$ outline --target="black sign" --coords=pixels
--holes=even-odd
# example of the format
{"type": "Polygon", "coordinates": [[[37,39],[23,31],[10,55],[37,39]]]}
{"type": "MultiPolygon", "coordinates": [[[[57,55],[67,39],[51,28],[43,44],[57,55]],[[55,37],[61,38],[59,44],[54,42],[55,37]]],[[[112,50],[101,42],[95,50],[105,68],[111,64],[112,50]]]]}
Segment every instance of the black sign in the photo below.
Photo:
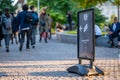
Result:
{"type": "Polygon", "coordinates": [[[79,11],[78,14],[78,57],[79,59],[83,59],[94,60],[95,53],[94,46],[94,9],[88,9],[90,10],[79,11]]]}

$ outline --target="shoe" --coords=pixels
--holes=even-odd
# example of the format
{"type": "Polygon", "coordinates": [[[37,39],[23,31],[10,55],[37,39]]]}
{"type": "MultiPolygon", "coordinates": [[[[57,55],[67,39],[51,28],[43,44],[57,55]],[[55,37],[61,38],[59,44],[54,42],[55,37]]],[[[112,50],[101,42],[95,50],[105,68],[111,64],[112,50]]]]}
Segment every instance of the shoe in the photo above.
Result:
{"type": "Polygon", "coordinates": [[[22,45],[20,45],[19,50],[20,51],[22,51],[22,45]]]}
{"type": "Polygon", "coordinates": [[[9,48],[8,49],[7,47],[6,52],[9,52],[9,48]]]}
{"type": "Polygon", "coordinates": [[[39,41],[40,43],[42,39],[40,37],[39,41]]]}
{"type": "Polygon", "coordinates": [[[32,48],[35,48],[35,46],[32,46],[32,48]]]}
{"type": "Polygon", "coordinates": [[[1,45],[0,45],[1,48],[3,46],[1,45]]]}
{"type": "Polygon", "coordinates": [[[31,50],[29,49],[31,48],[26,48],[27,51],[31,50]]]}
{"type": "Polygon", "coordinates": [[[106,43],[111,44],[112,44],[112,41],[109,41],[106,43]]]}
{"type": "Polygon", "coordinates": [[[45,39],[45,43],[48,43],[47,39],[45,39]]]}
{"type": "Polygon", "coordinates": [[[18,44],[18,42],[15,43],[18,44]]]}
{"type": "Polygon", "coordinates": [[[109,46],[109,48],[114,48],[116,46],[109,46]]]}
{"type": "Polygon", "coordinates": [[[13,42],[10,43],[13,44],[13,42]]]}
{"type": "Polygon", "coordinates": [[[115,46],[115,47],[120,49],[120,46],[119,45],[115,46]]]}

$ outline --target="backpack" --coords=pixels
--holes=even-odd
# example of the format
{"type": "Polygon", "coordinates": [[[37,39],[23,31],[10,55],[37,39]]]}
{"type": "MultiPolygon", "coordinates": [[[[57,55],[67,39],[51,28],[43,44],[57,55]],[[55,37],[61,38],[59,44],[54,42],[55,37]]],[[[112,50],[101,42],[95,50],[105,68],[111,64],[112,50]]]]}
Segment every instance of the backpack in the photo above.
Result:
{"type": "Polygon", "coordinates": [[[15,17],[13,17],[12,24],[12,31],[15,32],[17,31],[19,27],[18,28],[17,18],[15,17]]]}
{"type": "Polygon", "coordinates": [[[40,24],[41,26],[45,26],[46,24],[45,15],[41,15],[40,20],[40,24]]]}
{"type": "Polygon", "coordinates": [[[38,21],[38,17],[37,13],[33,12],[32,15],[32,24],[37,25],[38,21]]]}
{"type": "Polygon", "coordinates": [[[24,19],[24,23],[28,24],[31,23],[32,19],[32,16],[30,12],[26,12],[25,15],[24,19]]]}
{"type": "Polygon", "coordinates": [[[46,24],[45,20],[43,18],[41,21],[40,19],[40,24],[41,26],[45,26],[46,24]]]}
{"type": "Polygon", "coordinates": [[[12,18],[10,16],[9,18],[5,17],[2,19],[4,19],[3,24],[4,24],[4,28],[8,30],[12,29],[12,18]]]}

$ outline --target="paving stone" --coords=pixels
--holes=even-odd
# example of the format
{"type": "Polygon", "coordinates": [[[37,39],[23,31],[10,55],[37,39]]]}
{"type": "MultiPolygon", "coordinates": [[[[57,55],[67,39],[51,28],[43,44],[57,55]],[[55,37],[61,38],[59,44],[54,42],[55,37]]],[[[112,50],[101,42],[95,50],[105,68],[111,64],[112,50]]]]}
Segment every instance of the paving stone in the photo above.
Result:
{"type": "MultiPolygon", "coordinates": [[[[95,50],[96,55],[94,63],[95,66],[99,67],[105,71],[106,73],[105,75],[95,76],[81,76],[76,74],[70,73],[67,72],[66,69],[76,64],[78,64],[77,55],[77,45],[75,44],[62,43],[57,41],[55,36],[53,36],[53,39],[48,41],[47,45],[43,40],[40,44],[39,41],[39,37],[37,37],[37,41],[36,48],[34,49],[31,48],[29,51],[26,51],[25,46],[22,52],[18,52],[20,51],[18,49],[19,45],[14,44],[10,46],[10,52],[8,53],[5,52],[4,43],[3,41],[2,44],[2,48],[0,48],[0,80],[120,80],[120,66],[119,59],[120,49],[114,48],[96,47],[95,50]]],[[[89,64],[89,61],[85,60],[82,60],[82,64],[89,64]]]]}

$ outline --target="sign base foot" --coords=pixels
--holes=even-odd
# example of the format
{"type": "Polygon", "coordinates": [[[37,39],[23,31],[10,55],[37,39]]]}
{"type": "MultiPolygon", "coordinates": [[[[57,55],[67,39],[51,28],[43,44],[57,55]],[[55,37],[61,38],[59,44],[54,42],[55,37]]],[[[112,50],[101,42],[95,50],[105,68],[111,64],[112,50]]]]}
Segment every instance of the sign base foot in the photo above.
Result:
{"type": "Polygon", "coordinates": [[[104,72],[102,70],[95,66],[92,67],[94,68],[90,68],[89,65],[82,65],[79,64],[75,65],[71,67],[70,67],[66,70],[71,73],[75,73],[80,75],[81,76],[86,76],[99,75],[104,75],[104,72]]]}

